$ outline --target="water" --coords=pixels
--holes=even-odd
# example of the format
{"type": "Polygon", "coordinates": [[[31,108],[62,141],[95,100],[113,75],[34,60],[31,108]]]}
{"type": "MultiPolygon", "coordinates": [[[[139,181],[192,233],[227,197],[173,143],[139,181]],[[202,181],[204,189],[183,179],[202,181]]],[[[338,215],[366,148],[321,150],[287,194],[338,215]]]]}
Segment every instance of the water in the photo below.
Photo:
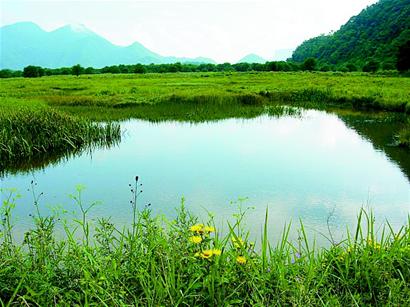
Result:
{"type": "MultiPolygon", "coordinates": [[[[229,202],[246,197],[243,207],[252,207],[245,222],[254,236],[260,235],[265,215],[265,209],[269,208],[269,229],[272,240],[277,240],[285,223],[291,221],[296,224],[301,217],[309,232],[315,234],[319,242],[326,242],[321,234],[327,234],[329,228],[339,240],[343,237],[346,227],[353,228],[360,207],[373,208],[377,220],[383,222],[386,218],[396,229],[405,224],[410,210],[410,182],[396,162],[392,161],[386,154],[345,124],[338,116],[318,111],[306,111],[299,117],[286,116],[275,118],[264,116],[252,119],[233,119],[197,124],[174,122],[152,123],[140,120],[132,120],[121,124],[124,131],[122,143],[116,148],[102,149],[81,155],[27,174],[10,175],[2,179],[0,186],[17,188],[22,195],[15,210],[16,230],[22,232],[32,223],[28,214],[33,212],[32,198],[27,190],[32,180],[36,181],[35,193],[45,192],[40,201],[43,212],[57,206],[70,211],[76,209],[69,195],[75,193],[75,185],[84,184],[83,198],[85,203],[102,202],[90,212],[91,218],[110,216],[117,225],[129,224],[131,212],[129,184],[137,174],[143,184],[143,191],[138,201],[140,206],[150,203],[154,212],[170,216],[175,214],[174,208],[179,206],[181,197],[185,197],[188,209],[201,216],[206,216],[206,211],[214,212],[218,225],[230,218],[237,209],[229,202]]],[[[297,237],[296,229],[292,234],[292,239],[297,237]]]]}

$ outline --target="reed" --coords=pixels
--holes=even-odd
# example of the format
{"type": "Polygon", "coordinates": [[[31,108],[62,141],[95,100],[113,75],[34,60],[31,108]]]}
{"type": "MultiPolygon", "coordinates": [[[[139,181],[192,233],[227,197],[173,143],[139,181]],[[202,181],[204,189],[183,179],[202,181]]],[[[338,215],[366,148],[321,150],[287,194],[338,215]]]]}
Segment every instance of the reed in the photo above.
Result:
{"type": "Polygon", "coordinates": [[[77,118],[58,111],[45,107],[32,108],[28,107],[10,109],[0,115],[0,170],[6,169],[8,165],[18,164],[19,161],[26,161],[47,155],[63,154],[73,152],[78,152],[86,147],[95,146],[108,146],[118,142],[121,136],[120,126],[114,123],[100,124],[94,123],[89,120],[77,118]]]}

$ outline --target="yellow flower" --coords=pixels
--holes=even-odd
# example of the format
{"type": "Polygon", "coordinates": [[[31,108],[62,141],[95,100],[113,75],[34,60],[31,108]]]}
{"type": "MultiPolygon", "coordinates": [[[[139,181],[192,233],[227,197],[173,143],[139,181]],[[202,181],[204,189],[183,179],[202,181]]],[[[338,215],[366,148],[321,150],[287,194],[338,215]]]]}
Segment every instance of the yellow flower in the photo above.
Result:
{"type": "Polygon", "coordinates": [[[210,233],[215,232],[215,227],[211,226],[205,226],[203,230],[205,231],[203,232],[210,233]]]}
{"type": "Polygon", "coordinates": [[[375,249],[376,249],[380,250],[381,248],[381,247],[380,243],[374,242],[373,241],[369,239],[367,242],[368,244],[369,245],[375,249]]]}
{"type": "Polygon", "coordinates": [[[242,265],[243,263],[244,265],[247,261],[247,259],[243,256],[238,256],[236,259],[236,261],[237,263],[242,265]]]}
{"type": "Polygon", "coordinates": [[[195,244],[197,244],[201,243],[203,239],[201,238],[203,237],[197,236],[191,236],[189,239],[189,241],[195,244]]]}
{"type": "Polygon", "coordinates": [[[203,229],[204,225],[202,224],[198,224],[194,225],[190,227],[190,231],[198,233],[203,233],[204,230],[203,229]]]}
{"type": "Polygon", "coordinates": [[[221,255],[221,250],[219,249],[214,249],[212,250],[213,254],[213,255],[217,256],[221,255]]]}
{"type": "Polygon", "coordinates": [[[241,248],[244,246],[244,242],[240,237],[234,238],[236,237],[232,237],[231,239],[234,247],[237,248],[241,248]]]}
{"type": "Polygon", "coordinates": [[[200,255],[201,258],[206,259],[207,259],[213,256],[214,253],[213,250],[204,250],[200,255]]]}

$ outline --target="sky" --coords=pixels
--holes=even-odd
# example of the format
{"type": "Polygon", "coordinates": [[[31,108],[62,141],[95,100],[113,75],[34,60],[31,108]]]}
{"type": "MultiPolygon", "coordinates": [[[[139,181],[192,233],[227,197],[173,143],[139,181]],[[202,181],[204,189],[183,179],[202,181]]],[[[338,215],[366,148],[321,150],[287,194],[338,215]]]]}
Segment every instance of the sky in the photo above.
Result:
{"type": "Polygon", "coordinates": [[[181,1],[161,0],[142,1],[94,0],[73,0],[69,1],[59,0],[38,1],[34,0],[0,0],[0,26],[23,21],[30,21],[49,31],[68,24],[81,24],[115,44],[125,46],[137,41],[149,49],[165,56],[192,57],[202,56],[211,58],[218,62],[235,62],[249,53],[255,53],[269,60],[274,58],[275,50],[295,48],[305,40],[321,34],[326,34],[337,29],[367,6],[377,2],[376,0],[269,0],[244,0],[240,1],[228,0],[210,0],[206,1],[192,0],[181,1]]]}

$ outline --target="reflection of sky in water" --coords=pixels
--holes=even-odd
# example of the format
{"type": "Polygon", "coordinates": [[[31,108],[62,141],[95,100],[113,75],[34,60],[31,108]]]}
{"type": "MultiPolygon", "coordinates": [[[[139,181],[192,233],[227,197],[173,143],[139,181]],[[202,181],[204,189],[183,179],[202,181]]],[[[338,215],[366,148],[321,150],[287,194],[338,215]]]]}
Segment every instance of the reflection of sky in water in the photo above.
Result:
{"type": "Polygon", "coordinates": [[[360,207],[370,204],[380,222],[387,218],[396,228],[404,223],[410,211],[410,184],[397,166],[388,160],[383,153],[375,151],[370,143],[364,140],[335,116],[316,111],[307,111],[302,118],[284,117],[276,119],[264,117],[249,120],[231,119],[213,123],[194,124],[170,122],[154,124],[138,120],[129,121],[122,125],[126,131],[120,146],[116,148],[98,150],[91,156],[87,154],[31,175],[18,175],[3,179],[2,187],[16,187],[25,195],[15,210],[20,228],[28,222],[27,214],[34,210],[26,203],[30,198],[25,192],[33,178],[38,182],[37,191],[45,193],[42,204],[60,205],[73,210],[72,202],[68,197],[79,183],[85,185],[84,200],[89,201],[101,200],[103,204],[93,209],[92,216],[112,216],[117,225],[130,220],[130,194],[128,185],[138,174],[144,184],[140,204],[151,202],[154,211],[172,215],[182,196],[186,198],[187,208],[198,214],[204,214],[204,209],[214,212],[220,220],[228,218],[235,210],[228,203],[240,197],[249,197],[244,206],[254,206],[247,219],[247,224],[256,235],[262,227],[266,207],[269,207],[269,225],[273,237],[277,237],[285,222],[292,220],[295,225],[301,217],[309,231],[327,232],[326,218],[334,209],[334,215],[331,220],[331,230],[337,232],[353,226],[360,207]]]}

